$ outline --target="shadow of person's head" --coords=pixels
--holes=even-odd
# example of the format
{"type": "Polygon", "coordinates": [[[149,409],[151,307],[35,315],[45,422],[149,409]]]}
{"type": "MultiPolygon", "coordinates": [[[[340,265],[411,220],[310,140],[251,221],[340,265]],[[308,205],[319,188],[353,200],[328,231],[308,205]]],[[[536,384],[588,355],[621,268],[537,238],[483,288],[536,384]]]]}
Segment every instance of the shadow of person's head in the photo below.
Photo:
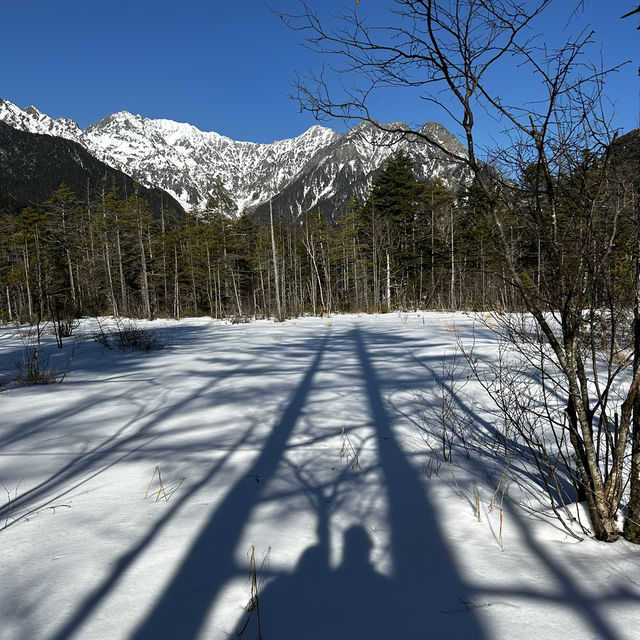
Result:
{"type": "Polygon", "coordinates": [[[372,543],[370,538],[365,529],[361,526],[353,526],[344,533],[344,542],[341,569],[361,570],[370,568],[370,554],[372,547],[372,543]]]}

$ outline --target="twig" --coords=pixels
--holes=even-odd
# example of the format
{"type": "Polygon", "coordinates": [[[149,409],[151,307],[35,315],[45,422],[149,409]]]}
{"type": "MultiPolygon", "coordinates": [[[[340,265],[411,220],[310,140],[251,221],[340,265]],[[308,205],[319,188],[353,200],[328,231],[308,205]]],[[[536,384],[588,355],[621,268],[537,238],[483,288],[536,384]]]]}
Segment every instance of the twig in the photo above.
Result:
{"type": "Polygon", "coordinates": [[[340,460],[345,459],[348,463],[351,459],[350,470],[360,470],[359,457],[348,435],[345,431],[345,427],[342,427],[341,438],[342,436],[342,444],[340,454],[340,460]]]}
{"type": "Polygon", "coordinates": [[[13,511],[18,492],[20,486],[22,481],[19,481],[15,489],[14,494],[14,499],[11,498],[11,494],[7,487],[3,483],[2,485],[7,495],[6,515],[4,525],[2,528],[7,528],[9,519],[13,511]]]}

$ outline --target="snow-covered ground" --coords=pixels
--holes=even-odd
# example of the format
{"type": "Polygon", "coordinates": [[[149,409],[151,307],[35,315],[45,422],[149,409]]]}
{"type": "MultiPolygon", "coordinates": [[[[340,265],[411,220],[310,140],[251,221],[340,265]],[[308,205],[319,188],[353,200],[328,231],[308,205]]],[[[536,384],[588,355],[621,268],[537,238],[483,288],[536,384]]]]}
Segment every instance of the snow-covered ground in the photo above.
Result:
{"type": "MultiPolygon", "coordinates": [[[[84,322],[69,373],[61,384],[10,387],[0,395],[0,489],[3,493],[0,529],[0,637],[5,640],[234,638],[244,627],[243,638],[265,640],[435,638],[637,638],[640,627],[640,549],[621,540],[611,545],[572,538],[557,522],[520,503],[527,490],[533,491],[529,507],[535,506],[535,482],[509,471],[496,495],[505,463],[490,445],[493,423],[463,361],[454,362],[456,337],[475,341],[475,353],[488,358],[497,350],[493,334],[463,314],[391,314],[384,316],[343,316],[233,325],[202,318],[145,323],[165,348],[141,353],[110,350],[92,340],[95,321],[84,322]],[[447,372],[461,385],[456,405],[468,418],[469,460],[459,442],[454,442],[452,463],[443,461],[437,435],[437,413],[447,372]],[[259,608],[246,609],[252,595],[250,568],[253,546],[259,608]],[[501,535],[499,501],[505,486],[501,535]]],[[[14,326],[0,329],[0,377],[10,378],[25,349],[14,326]]],[[[53,367],[65,364],[51,336],[45,336],[53,367]]]]}

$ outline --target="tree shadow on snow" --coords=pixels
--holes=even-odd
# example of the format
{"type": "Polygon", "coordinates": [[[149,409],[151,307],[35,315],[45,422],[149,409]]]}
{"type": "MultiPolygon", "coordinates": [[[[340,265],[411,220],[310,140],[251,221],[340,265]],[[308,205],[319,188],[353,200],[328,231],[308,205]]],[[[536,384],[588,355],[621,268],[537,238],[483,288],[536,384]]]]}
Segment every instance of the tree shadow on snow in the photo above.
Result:
{"type": "MultiPolygon", "coordinates": [[[[418,474],[409,464],[397,441],[382,396],[380,383],[365,346],[366,334],[355,329],[340,346],[334,339],[330,345],[356,354],[359,387],[366,397],[370,422],[374,428],[379,447],[379,470],[382,476],[382,490],[386,491],[388,504],[387,523],[390,533],[391,574],[384,575],[375,570],[371,562],[372,538],[364,523],[352,525],[343,535],[341,561],[336,568],[331,568],[328,528],[323,510],[318,508],[318,542],[303,553],[293,573],[273,580],[259,597],[262,638],[318,640],[356,638],[384,639],[400,637],[431,638],[485,638],[484,633],[469,606],[470,590],[461,577],[449,553],[418,474]]],[[[257,638],[258,616],[252,613],[242,636],[257,638]]]]}
{"type": "MultiPolygon", "coordinates": [[[[168,583],[149,611],[143,612],[131,640],[170,638],[192,640],[201,637],[211,610],[227,584],[238,578],[246,578],[247,567],[236,562],[238,541],[254,510],[268,497],[270,482],[287,464],[294,478],[284,490],[309,505],[316,522],[316,542],[302,553],[292,573],[265,569],[268,580],[259,597],[261,634],[265,640],[341,640],[345,638],[389,639],[399,637],[422,638],[488,638],[474,610],[488,598],[503,601],[510,597],[538,599],[538,595],[528,590],[491,589],[491,585],[466,584],[462,571],[451,554],[422,477],[401,446],[394,425],[406,417],[388,401],[391,393],[416,388],[415,373],[401,371],[398,360],[412,360],[411,347],[424,348],[426,342],[359,328],[276,347],[273,354],[261,347],[260,357],[277,361],[284,378],[295,371],[297,383],[254,461],[228,493],[204,525],[168,583]],[[344,486],[368,481],[366,473],[337,472],[330,483],[311,480],[303,462],[294,463],[285,457],[292,449],[291,436],[308,418],[311,393],[326,390],[317,374],[329,373],[346,386],[344,393],[362,395],[368,415],[353,417],[374,428],[378,457],[374,470],[379,474],[381,491],[386,492],[390,571],[384,576],[372,564],[373,534],[364,522],[355,520],[342,535],[342,556],[335,567],[331,562],[330,520],[344,486]],[[382,376],[382,363],[396,362],[389,375],[382,376]],[[300,360],[293,369],[286,363],[289,356],[300,360]],[[325,364],[330,355],[338,370],[325,364]],[[311,360],[299,378],[300,366],[311,360]],[[338,497],[333,503],[327,496],[338,497]]],[[[216,476],[233,451],[253,437],[249,428],[230,448],[228,454],[205,470],[200,480],[170,502],[167,511],[114,565],[110,574],[80,603],[50,640],[62,640],[78,632],[142,552],[190,500],[216,476]]],[[[597,611],[598,600],[587,597],[561,569],[555,567],[531,538],[525,537],[534,555],[553,572],[565,594],[564,603],[603,638],[618,638],[597,611]]],[[[243,638],[257,638],[257,615],[245,613],[238,618],[234,631],[244,629],[243,638]]],[[[167,411],[174,411],[194,400],[215,403],[204,384],[167,411]]],[[[54,486],[78,476],[78,466],[86,472],[89,460],[80,458],[64,477],[51,479],[54,486]]],[[[125,443],[132,445],[154,433],[144,424],[125,443]]],[[[286,381],[266,390],[277,399],[288,386],[286,381]]],[[[105,443],[111,455],[123,453],[120,442],[105,443]]],[[[247,390],[224,389],[239,403],[247,390]]]]}
{"type": "MultiPolygon", "coordinates": [[[[167,436],[184,434],[184,427],[170,430],[162,425],[195,405],[205,410],[220,403],[246,403],[246,391],[229,388],[228,383],[235,377],[252,376],[263,380],[272,370],[260,348],[255,349],[256,354],[250,365],[236,359],[222,348],[218,351],[201,357],[215,366],[208,370],[180,372],[181,376],[194,381],[186,393],[176,399],[164,399],[172,392],[155,380],[149,368],[154,358],[161,358],[165,352],[135,353],[94,349],[87,353],[82,353],[74,362],[74,371],[82,372],[86,378],[78,382],[70,375],[62,386],[54,385],[44,391],[48,393],[63,393],[77,385],[82,385],[83,395],[72,402],[62,402],[62,409],[54,403],[36,419],[26,418],[15,425],[4,425],[0,438],[0,456],[12,456],[11,445],[26,443],[31,454],[48,454],[49,443],[45,440],[67,423],[80,422],[83,426],[81,436],[71,449],[65,463],[48,477],[30,486],[23,483],[20,492],[0,504],[0,517],[6,526],[13,526],[49,505],[58,503],[62,498],[118,463],[144,458],[154,459],[171,457],[175,461],[181,457],[191,463],[197,450],[207,451],[207,441],[184,448],[173,442],[167,449],[162,443],[167,436]],[[92,422],[85,416],[85,412],[102,423],[101,408],[111,405],[126,406],[125,412],[118,408],[117,418],[120,422],[95,443],[96,439],[91,433],[92,422]],[[132,381],[127,388],[111,393],[106,382],[126,379],[132,381]],[[146,396],[130,400],[131,390],[137,381],[146,396]],[[107,377],[94,382],[90,378],[104,373],[107,377]],[[90,435],[86,446],[82,446],[82,437],[90,435]],[[227,387],[217,390],[223,382],[227,387]]],[[[198,327],[188,326],[156,330],[161,344],[168,344],[176,339],[181,343],[189,343],[198,337],[198,327]]],[[[291,374],[297,373],[297,367],[291,366],[291,374]]],[[[297,352],[306,353],[304,347],[297,352]]]]}
{"type": "MultiPolygon", "coordinates": [[[[212,482],[235,451],[246,446],[252,446],[253,435],[251,427],[238,430],[240,435],[231,436],[224,455],[212,464],[210,458],[200,462],[194,461],[194,454],[206,449],[206,441],[199,441],[196,447],[191,443],[184,449],[177,443],[169,449],[155,441],[163,436],[171,435],[171,431],[160,434],[154,431],[154,426],[196,402],[209,408],[230,395],[226,388],[215,393],[215,382],[246,372],[244,363],[231,367],[226,367],[214,375],[206,374],[179,402],[162,404],[160,412],[132,417],[129,422],[135,431],[119,436],[123,429],[86,453],[75,457],[58,472],[20,497],[25,503],[44,498],[49,502],[60,497],[97,474],[130,456],[152,459],[159,452],[177,458],[184,457],[193,470],[194,462],[205,469],[199,480],[185,487],[167,506],[165,514],[129,549],[114,562],[111,573],[88,594],[83,597],[73,613],[64,621],[52,638],[58,640],[70,637],[82,627],[142,553],[200,490],[212,482]],[[55,490],[55,498],[50,497],[55,490]]],[[[310,383],[323,351],[322,340],[315,338],[295,345],[295,353],[316,358],[298,388],[254,467],[260,473],[269,474],[271,461],[277,461],[302,405],[310,383]]],[[[211,541],[207,534],[214,530],[222,550],[221,557],[230,558],[224,551],[243,525],[249,506],[254,503],[255,482],[249,473],[234,489],[199,540],[206,543],[211,541]]],[[[180,611],[186,610],[185,603],[190,601],[185,595],[192,595],[193,626],[198,627],[202,621],[196,612],[208,610],[209,594],[217,585],[206,585],[210,575],[202,570],[206,563],[194,567],[186,562],[176,580],[176,589],[181,595],[178,600],[180,611]],[[199,608],[198,579],[202,587],[201,597],[207,605],[199,608]],[[184,591],[180,576],[184,576],[189,584],[184,591]],[[192,589],[191,579],[196,578],[192,589]]],[[[190,638],[190,626],[170,604],[171,618],[180,618],[180,626],[161,626],[155,637],[190,638]]],[[[264,384],[267,393],[271,393],[277,398],[282,396],[282,387],[290,388],[290,383],[282,383],[264,384]]],[[[199,552],[206,551],[209,562],[212,554],[196,544],[192,556],[199,563],[203,559],[199,552]]],[[[298,378],[300,364],[286,372],[298,378]]],[[[165,595],[170,602],[175,595],[174,591],[165,595]]],[[[218,436],[215,440],[217,450],[220,440],[218,436]]],[[[269,372],[266,368],[261,372],[266,376],[269,372]]]]}
{"type": "MultiPolygon", "coordinates": [[[[366,351],[361,333],[356,330],[345,340],[332,338],[328,349],[346,352],[344,357],[356,355],[358,371],[354,378],[365,396],[380,448],[380,468],[389,504],[388,523],[391,533],[392,575],[384,576],[374,570],[369,559],[372,542],[363,525],[354,525],[344,535],[343,558],[336,570],[330,567],[327,515],[320,499],[315,500],[319,542],[304,553],[292,575],[279,575],[271,581],[260,598],[262,632],[265,638],[291,639],[387,638],[408,635],[419,637],[484,637],[473,613],[468,610],[469,590],[460,577],[444,543],[418,475],[409,465],[395,438],[382,398],[379,383],[366,351]]],[[[237,539],[252,509],[260,500],[259,490],[241,484],[233,490],[205,528],[169,586],[133,637],[138,640],[174,633],[185,639],[196,638],[212,603],[225,583],[243,572],[232,560],[237,539]]],[[[303,410],[322,356],[322,347],[252,470],[261,476],[263,486],[267,486],[287,447],[287,440],[303,410]]],[[[257,615],[251,617],[243,635],[254,637],[257,615]]],[[[308,493],[320,492],[320,488],[306,487],[308,493]]],[[[238,620],[237,629],[241,629],[243,620],[238,620]]]]}
{"type": "Polygon", "coordinates": [[[231,579],[238,576],[240,571],[233,558],[237,541],[252,509],[258,501],[259,486],[253,478],[260,477],[264,485],[275,472],[297,420],[303,410],[315,374],[319,367],[326,344],[326,337],[318,348],[315,357],[282,415],[270,434],[260,454],[245,478],[236,484],[200,533],[165,591],[131,637],[135,639],[166,637],[188,640],[197,637],[211,606],[222,587],[231,579]]]}
{"type": "MultiPolygon", "coordinates": [[[[542,517],[509,499],[507,494],[504,505],[510,527],[515,526],[537,573],[546,573],[548,577],[532,587],[526,584],[526,572],[523,576],[524,586],[516,575],[512,585],[496,586],[489,581],[475,583],[469,604],[480,602],[485,606],[491,605],[524,608],[530,605],[535,606],[563,607],[567,614],[579,620],[597,637],[606,640],[622,640],[624,636],[614,629],[602,612],[613,607],[629,607],[638,603],[638,593],[629,588],[629,584],[622,575],[618,586],[599,588],[593,584],[590,564],[580,567],[578,562],[572,563],[574,571],[570,574],[533,535],[531,521],[542,517]]],[[[466,396],[458,391],[459,387],[452,387],[451,382],[438,375],[438,367],[444,363],[454,366],[452,353],[443,355],[442,359],[418,357],[407,348],[408,344],[389,348],[384,359],[399,361],[404,359],[409,369],[411,360],[429,372],[424,384],[450,395],[458,410],[470,420],[471,432],[464,448],[459,442],[454,444],[452,454],[460,461],[460,465],[476,477],[484,481],[493,466],[496,474],[493,484],[497,485],[506,464],[503,453],[505,433],[494,424],[478,415],[478,407],[468,404],[466,396]]],[[[509,437],[508,442],[511,466],[510,479],[526,492],[529,485],[536,485],[539,492],[544,487],[531,469],[532,463],[530,454],[522,444],[509,437]]],[[[472,497],[474,490],[470,479],[455,480],[455,493],[472,497]]],[[[532,637],[545,621],[537,618],[541,610],[536,608],[531,615],[527,637],[532,637]]],[[[418,417],[409,415],[393,402],[389,401],[395,412],[414,424],[419,431],[425,428],[418,417]]],[[[384,387],[388,396],[404,389],[404,380],[391,379],[385,381],[384,387]]],[[[570,481],[557,470],[566,491],[570,492],[570,481]]],[[[465,369],[456,373],[458,386],[465,379],[465,369]]],[[[579,556],[579,549],[574,545],[567,545],[568,552],[579,556]]],[[[558,522],[552,519],[546,523],[565,533],[558,522]]],[[[532,374],[532,384],[539,384],[540,380],[532,374]]],[[[377,341],[384,342],[384,337],[378,334],[377,341]]],[[[607,551],[612,548],[605,544],[607,551]]]]}

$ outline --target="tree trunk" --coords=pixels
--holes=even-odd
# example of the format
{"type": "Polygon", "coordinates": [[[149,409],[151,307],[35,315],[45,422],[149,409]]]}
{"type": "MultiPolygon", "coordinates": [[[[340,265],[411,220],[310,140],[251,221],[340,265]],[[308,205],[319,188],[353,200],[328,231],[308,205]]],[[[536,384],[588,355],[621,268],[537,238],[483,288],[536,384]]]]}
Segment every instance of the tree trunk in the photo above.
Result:
{"type": "Polygon", "coordinates": [[[138,218],[138,236],[140,253],[141,269],[141,294],[145,316],[151,321],[152,317],[150,299],[148,275],[146,261],[146,255],[144,245],[144,240],[141,217],[138,218]]]}
{"type": "Polygon", "coordinates": [[[386,253],[386,295],[387,307],[388,311],[391,311],[391,283],[390,260],[390,256],[388,250],[386,253]]]}
{"type": "Polygon", "coordinates": [[[275,291],[277,315],[277,320],[282,321],[282,312],[280,294],[280,289],[278,263],[276,249],[275,237],[273,219],[272,202],[270,199],[270,228],[272,252],[274,275],[275,291]]]}
{"type": "Polygon", "coordinates": [[[174,293],[173,314],[175,319],[180,319],[181,312],[180,305],[179,275],[178,266],[178,261],[177,242],[174,246],[174,293]]]}
{"type": "Polygon", "coordinates": [[[115,215],[116,237],[116,246],[118,261],[118,267],[120,286],[121,299],[119,307],[122,313],[126,315],[128,311],[125,280],[122,254],[121,239],[119,227],[119,223],[117,211],[115,215]]]}
{"type": "MultiPolygon", "coordinates": [[[[630,483],[630,496],[627,516],[624,526],[624,538],[636,544],[640,544],[640,394],[636,394],[633,405],[632,453],[630,483]]],[[[635,378],[640,368],[640,178],[638,178],[637,187],[636,210],[637,208],[635,249],[634,316],[633,320],[634,344],[633,372],[635,378]]]]}

